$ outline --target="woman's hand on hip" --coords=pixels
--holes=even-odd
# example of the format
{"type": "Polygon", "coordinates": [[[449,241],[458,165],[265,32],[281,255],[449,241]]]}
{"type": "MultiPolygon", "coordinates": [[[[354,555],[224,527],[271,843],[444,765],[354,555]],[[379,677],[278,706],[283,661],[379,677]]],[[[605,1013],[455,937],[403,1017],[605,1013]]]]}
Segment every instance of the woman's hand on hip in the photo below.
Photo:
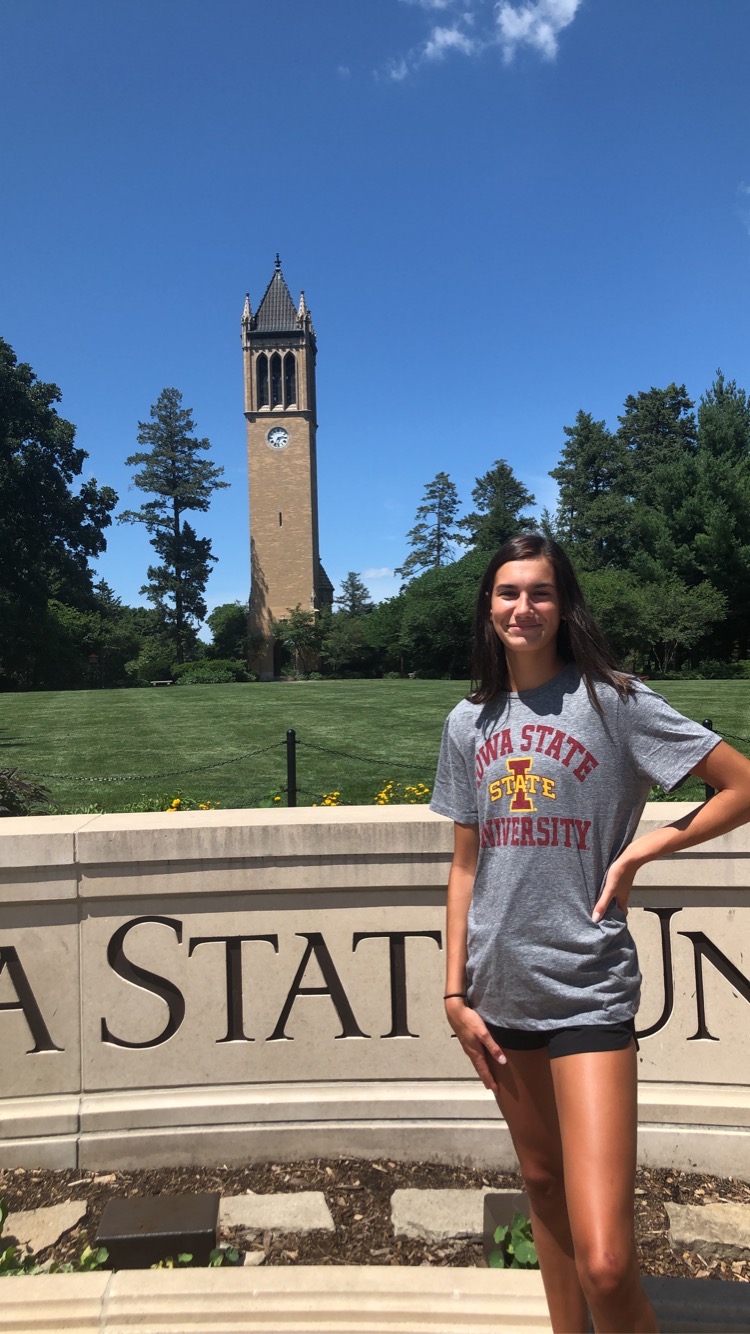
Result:
{"type": "Polygon", "coordinates": [[[493,1093],[497,1093],[497,1086],[492,1074],[487,1058],[487,1052],[500,1064],[505,1064],[506,1059],[501,1049],[490,1034],[480,1016],[461,998],[451,998],[445,1002],[446,1015],[451,1026],[484,1086],[493,1093]]]}
{"type": "Polygon", "coordinates": [[[594,922],[600,921],[611,901],[615,900],[621,911],[627,916],[629,899],[638,866],[627,859],[627,851],[614,861],[608,869],[603,887],[592,912],[594,922]]]}

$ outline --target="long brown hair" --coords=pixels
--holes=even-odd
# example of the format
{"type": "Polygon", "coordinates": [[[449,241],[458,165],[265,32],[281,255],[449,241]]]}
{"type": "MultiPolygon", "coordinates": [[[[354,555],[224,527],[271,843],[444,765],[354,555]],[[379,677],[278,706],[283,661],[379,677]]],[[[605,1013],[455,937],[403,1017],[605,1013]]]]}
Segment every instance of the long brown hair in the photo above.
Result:
{"type": "Polygon", "coordinates": [[[489,615],[490,601],[497,571],[505,564],[513,561],[546,558],[553,567],[560,604],[561,620],[557,635],[557,653],[566,663],[574,662],[580,670],[592,703],[601,712],[594,688],[596,681],[609,683],[623,699],[633,691],[631,678],[619,671],[613,654],[586,604],[573,567],[566,553],[557,542],[540,534],[521,534],[505,542],[495,554],[486,569],[481,582],[475,611],[471,703],[483,704],[509,689],[509,676],[505,648],[495,632],[489,615]]]}

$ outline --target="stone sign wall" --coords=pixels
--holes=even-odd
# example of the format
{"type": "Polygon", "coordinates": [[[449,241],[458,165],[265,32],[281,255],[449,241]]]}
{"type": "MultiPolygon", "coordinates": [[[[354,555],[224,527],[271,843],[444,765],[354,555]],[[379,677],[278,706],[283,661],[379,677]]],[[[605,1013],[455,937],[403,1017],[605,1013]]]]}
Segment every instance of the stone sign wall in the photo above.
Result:
{"type": "MultiPolygon", "coordinates": [[[[443,1016],[443,909],[452,835],[451,823],[419,807],[61,817],[0,821],[0,1037],[3,1073],[0,1163],[114,1166],[340,1152],[511,1164],[513,1150],[492,1098],[478,1084],[443,1016]]],[[[743,830],[643,869],[635,888],[630,923],[638,945],[645,985],[639,1018],[642,1160],[750,1175],[750,834],[743,830]]],[[[675,818],[690,807],[673,804],[647,806],[642,828],[675,818]]]]}

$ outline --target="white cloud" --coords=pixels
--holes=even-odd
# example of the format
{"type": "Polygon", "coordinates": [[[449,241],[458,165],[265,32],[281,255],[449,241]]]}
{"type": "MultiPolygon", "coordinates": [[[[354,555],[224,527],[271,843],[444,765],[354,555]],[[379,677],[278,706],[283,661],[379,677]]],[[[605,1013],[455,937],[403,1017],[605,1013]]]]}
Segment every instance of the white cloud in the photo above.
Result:
{"type": "Polygon", "coordinates": [[[557,54],[559,33],[573,21],[583,0],[529,0],[524,4],[512,3],[508,0],[499,0],[496,11],[497,37],[506,62],[510,62],[520,46],[526,45],[537,51],[547,60],[553,60],[557,54]]]}
{"type": "Polygon", "coordinates": [[[448,9],[455,0],[402,0],[402,3],[406,3],[411,4],[426,10],[439,11],[448,9]]]}
{"type": "Polygon", "coordinates": [[[422,55],[423,60],[438,60],[443,58],[449,50],[458,51],[464,54],[471,54],[476,50],[477,42],[455,26],[450,28],[442,27],[434,27],[423,48],[422,55]]]}
{"type": "Polygon", "coordinates": [[[387,72],[389,78],[394,81],[399,82],[403,81],[407,76],[409,72],[409,65],[405,59],[391,62],[387,72]]]}
{"type": "Polygon", "coordinates": [[[361,576],[363,580],[376,580],[385,578],[389,578],[393,576],[394,571],[388,567],[377,567],[363,570],[361,576]]]}
{"type": "Polygon", "coordinates": [[[440,12],[451,22],[432,27],[424,41],[401,57],[391,61],[386,73],[391,80],[401,82],[414,70],[427,62],[438,62],[451,53],[476,57],[491,47],[500,48],[506,64],[511,62],[519,49],[526,46],[547,61],[554,60],[557,54],[559,34],[572,23],[584,0],[400,0],[436,17],[440,12]]]}

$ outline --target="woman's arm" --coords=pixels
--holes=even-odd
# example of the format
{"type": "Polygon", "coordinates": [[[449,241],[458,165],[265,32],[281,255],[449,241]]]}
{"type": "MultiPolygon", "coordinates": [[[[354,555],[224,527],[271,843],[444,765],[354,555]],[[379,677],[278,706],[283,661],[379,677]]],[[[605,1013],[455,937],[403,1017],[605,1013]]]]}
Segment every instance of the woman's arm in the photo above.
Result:
{"type": "Polygon", "coordinates": [[[604,887],[592,913],[594,921],[599,920],[613,897],[624,912],[637,870],[648,862],[717,837],[750,820],[750,761],[722,740],[691,772],[716,790],[716,795],[681,819],[634,840],[612,864],[608,872],[604,887]]]}
{"type": "Polygon", "coordinates": [[[485,1087],[496,1093],[496,1085],[486,1058],[487,1050],[500,1063],[505,1063],[505,1058],[481,1019],[468,1005],[466,998],[467,922],[479,849],[478,826],[454,823],[454,852],[448,885],[446,920],[446,966],[445,1005],[447,1018],[485,1087]]]}
{"type": "Polygon", "coordinates": [[[478,826],[454,823],[454,850],[448,882],[446,917],[446,993],[466,993],[467,930],[468,912],[471,904],[473,883],[477,865],[479,846],[478,826]]]}

